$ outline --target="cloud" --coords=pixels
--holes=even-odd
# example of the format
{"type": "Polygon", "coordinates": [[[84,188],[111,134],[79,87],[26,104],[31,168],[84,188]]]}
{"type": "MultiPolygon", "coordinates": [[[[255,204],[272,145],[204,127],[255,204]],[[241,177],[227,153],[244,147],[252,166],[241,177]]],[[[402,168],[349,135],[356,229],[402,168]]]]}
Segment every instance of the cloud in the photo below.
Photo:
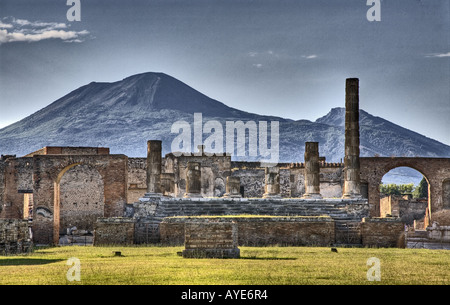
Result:
{"type": "Polygon", "coordinates": [[[425,57],[431,58],[435,58],[450,57],[450,52],[446,52],[448,53],[438,53],[425,55],[425,57]]]}
{"type": "Polygon", "coordinates": [[[3,23],[1,20],[0,22],[0,29],[3,28],[13,28],[13,25],[11,24],[3,23]]]}
{"type": "Polygon", "coordinates": [[[23,19],[17,19],[13,17],[5,17],[0,22],[0,44],[14,42],[36,42],[48,39],[59,39],[65,42],[82,42],[89,32],[85,30],[81,31],[74,31],[68,30],[68,26],[64,23],[48,22],[34,21],[30,21],[23,19]]]}
{"type": "Polygon", "coordinates": [[[446,52],[448,53],[440,53],[428,54],[424,56],[430,58],[435,58],[450,57],[450,52],[446,52]]]}
{"type": "Polygon", "coordinates": [[[36,29],[36,28],[55,29],[64,29],[68,27],[65,23],[45,22],[36,21],[32,22],[22,19],[14,19],[14,23],[22,27],[30,27],[36,29]]]}
{"type": "Polygon", "coordinates": [[[318,57],[316,54],[311,54],[313,55],[304,55],[301,57],[308,59],[314,59],[318,57]]]}

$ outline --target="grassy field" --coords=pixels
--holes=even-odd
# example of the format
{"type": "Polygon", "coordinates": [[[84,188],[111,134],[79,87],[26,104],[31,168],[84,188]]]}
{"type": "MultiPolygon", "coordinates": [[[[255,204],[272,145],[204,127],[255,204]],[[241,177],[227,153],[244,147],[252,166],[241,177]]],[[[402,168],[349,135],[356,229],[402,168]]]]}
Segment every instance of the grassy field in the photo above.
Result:
{"type": "Polygon", "coordinates": [[[126,285],[130,284],[151,285],[189,285],[204,284],[227,285],[253,285],[352,284],[419,284],[450,284],[450,252],[445,250],[405,249],[339,248],[337,253],[325,247],[241,247],[241,259],[185,259],[177,255],[177,251],[182,251],[183,247],[91,247],[70,246],[36,249],[32,254],[24,255],[0,257],[0,285],[14,284],[19,285],[31,284],[38,285],[77,285],[81,284],[92,285],[126,285]],[[367,265],[367,260],[372,257],[380,259],[380,268],[381,282],[372,282],[367,280],[367,271],[372,267],[367,265]],[[68,281],[66,275],[72,266],[66,264],[71,257],[79,258],[80,265],[80,281],[68,281]],[[122,256],[114,256],[114,251],[121,251],[122,256]]]}

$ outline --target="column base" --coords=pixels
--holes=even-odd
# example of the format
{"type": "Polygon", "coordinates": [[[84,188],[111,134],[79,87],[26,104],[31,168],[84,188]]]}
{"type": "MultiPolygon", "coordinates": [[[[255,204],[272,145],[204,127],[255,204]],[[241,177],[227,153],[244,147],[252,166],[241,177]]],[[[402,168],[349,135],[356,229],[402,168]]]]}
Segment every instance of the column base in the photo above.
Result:
{"type": "Polygon", "coordinates": [[[223,198],[242,198],[242,195],[240,194],[231,194],[225,193],[223,196],[223,198]]]}
{"type": "Polygon", "coordinates": [[[363,198],[361,194],[345,194],[341,197],[344,199],[361,199],[363,198]]]}
{"type": "Polygon", "coordinates": [[[262,198],[267,199],[280,199],[282,198],[281,195],[277,194],[269,194],[265,193],[262,198]]]}
{"type": "Polygon", "coordinates": [[[305,194],[301,197],[304,199],[323,199],[322,195],[318,194],[305,194]]]}
{"type": "Polygon", "coordinates": [[[183,197],[186,198],[203,198],[203,196],[201,194],[197,193],[185,193],[183,197]]]}

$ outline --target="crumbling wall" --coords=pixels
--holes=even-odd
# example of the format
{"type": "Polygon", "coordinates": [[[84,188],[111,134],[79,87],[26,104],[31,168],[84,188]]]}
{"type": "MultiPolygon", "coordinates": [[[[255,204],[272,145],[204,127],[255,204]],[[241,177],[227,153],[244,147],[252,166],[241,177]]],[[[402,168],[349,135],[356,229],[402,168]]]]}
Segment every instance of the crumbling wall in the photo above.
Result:
{"type": "MultiPolygon", "coordinates": [[[[335,241],[335,224],[333,219],[327,216],[317,217],[288,216],[282,217],[267,216],[237,217],[218,217],[204,218],[207,219],[215,219],[218,221],[233,221],[237,223],[238,241],[238,245],[243,246],[260,246],[279,245],[302,246],[331,246],[335,241]]],[[[185,223],[197,219],[196,217],[168,217],[163,220],[160,225],[161,242],[165,244],[175,245],[184,243],[185,227],[185,223]]]]}
{"type": "Polygon", "coordinates": [[[75,227],[79,230],[93,231],[96,218],[104,216],[104,189],[103,180],[99,172],[90,166],[81,164],[69,169],[62,177],[60,183],[60,234],[67,234],[68,229],[75,227]]]}
{"type": "Polygon", "coordinates": [[[201,163],[201,195],[204,197],[221,197],[225,192],[225,185],[226,179],[231,173],[231,156],[208,156],[205,154],[197,156],[193,154],[189,156],[184,156],[184,155],[177,157],[172,154],[167,154],[163,166],[162,173],[174,173],[174,197],[182,197],[185,195],[186,187],[186,182],[187,162],[197,162],[201,163]]]}
{"type": "Polygon", "coordinates": [[[146,158],[128,158],[128,180],[127,199],[127,203],[137,202],[140,198],[144,196],[147,190],[147,163],[146,158]]]}
{"type": "Polygon", "coordinates": [[[25,157],[31,157],[35,155],[105,155],[109,154],[109,148],[101,147],[75,147],[63,146],[65,147],[57,146],[46,146],[36,151],[26,155],[25,157]]]}
{"type": "Polygon", "coordinates": [[[6,162],[2,160],[0,160],[0,218],[4,218],[2,214],[3,208],[4,210],[5,200],[5,178],[6,162]]]}
{"type": "Polygon", "coordinates": [[[0,254],[5,255],[26,253],[31,251],[32,243],[30,238],[28,222],[27,220],[13,219],[0,219],[0,254]]]}
{"type": "MultiPolygon", "coordinates": [[[[251,198],[259,198],[263,197],[265,184],[265,169],[261,166],[259,162],[232,162],[232,176],[236,176],[240,178],[242,188],[244,197],[251,198]]],[[[292,197],[293,190],[293,185],[297,186],[297,180],[295,176],[296,174],[289,168],[289,164],[281,164],[277,164],[280,168],[280,196],[286,198],[292,197]]],[[[300,177],[300,181],[305,180],[300,177]]],[[[304,186],[303,191],[304,193],[304,186]]]]}
{"type": "Polygon", "coordinates": [[[409,225],[413,225],[414,220],[421,220],[424,218],[426,209],[428,205],[427,200],[413,199],[407,196],[402,196],[390,195],[384,197],[380,199],[380,216],[382,217],[391,216],[396,217],[400,217],[403,223],[409,225]]]}
{"type": "Polygon", "coordinates": [[[106,217],[112,217],[123,216],[127,195],[127,157],[123,155],[37,155],[33,157],[33,196],[34,204],[33,227],[34,236],[36,243],[49,243],[49,239],[55,243],[59,243],[59,236],[58,236],[60,225],[60,208],[58,192],[60,192],[60,181],[70,169],[81,164],[89,166],[97,171],[100,175],[103,182],[104,190],[104,204],[103,215],[106,217]]]}
{"type": "Polygon", "coordinates": [[[263,196],[264,192],[265,178],[265,174],[264,169],[260,168],[248,168],[250,169],[245,168],[239,169],[241,168],[237,168],[232,170],[232,176],[240,177],[241,187],[243,191],[243,196],[249,198],[259,198],[263,196]]]}
{"type": "Polygon", "coordinates": [[[361,166],[361,180],[368,182],[368,198],[371,209],[371,217],[380,217],[380,197],[379,186],[384,175],[394,168],[401,167],[409,167],[417,170],[425,176],[429,184],[429,204],[431,219],[433,222],[433,213],[438,211],[445,207],[444,199],[444,195],[445,181],[450,180],[450,158],[433,158],[411,157],[366,157],[360,158],[361,166]]]}
{"type": "Polygon", "coordinates": [[[343,193],[342,194],[343,178],[343,165],[339,163],[327,163],[322,165],[320,169],[320,191],[321,195],[325,198],[341,198],[343,193]]]}
{"type": "Polygon", "coordinates": [[[0,184],[3,179],[3,194],[1,197],[3,208],[0,215],[1,218],[12,219],[19,219],[23,218],[24,212],[24,194],[33,192],[33,158],[8,158],[0,168],[3,174],[0,174],[0,184]]]}
{"type": "Polygon", "coordinates": [[[94,245],[125,245],[134,243],[135,229],[135,220],[131,218],[117,217],[113,217],[111,218],[98,218],[95,224],[94,239],[94,245]]]}
{"type": "Polygon", "coordinates": [[[238,237],[238,230],[236,222],[230,219],[216,218],[194,218],[186,221],[184,225],[184,242],[185,248],[182,253],[183,257],[188,258],[239,258],[240,254],[237,241],[238,237]]]}
{"type": "Polygon", "coordinates": [[[363,246],[374,247],[394,247],[405,248],[405,230],[404,225],[399,218],[392,218],[364,218],[361,224],[361,234],[362,242],[363,246]]]}

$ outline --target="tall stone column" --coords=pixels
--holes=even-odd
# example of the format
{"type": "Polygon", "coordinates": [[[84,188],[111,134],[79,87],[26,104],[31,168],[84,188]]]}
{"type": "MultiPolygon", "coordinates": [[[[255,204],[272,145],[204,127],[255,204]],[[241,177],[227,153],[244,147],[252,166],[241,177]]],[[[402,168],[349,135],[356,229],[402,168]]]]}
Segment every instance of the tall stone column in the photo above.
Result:
{"type": "Polygon", "coordinates": [[[323,197],[320,194],[320,177],[319,154],[319,142],[305,142],[305,156],[304,154],[305,161],[305,191],[304,198],[319,199],[323,197]]]}
{"type": "Polygon", "coordinates": [[[184,196],[186,198],[200,198],[202,197],[201,192],[201,164],[198,162],[188,162],[187,164],[186,175],[186,192],[184,196]]]}
{"type": "Polygon", "coordinates": [[[359,79],[355,78],[350,78],[346,80],[346,90],[345,105],[346,109],[345,116],[345,146],[344,169],[344,179],[343,198],[361,198],[360,187],[360,150],[359,113],[359,79]]]}
{"type": "Polygon", "coordinates": [[[150,196],[154,195],[158,196],[162,195],[161,192],[161,177],[162,155],[162,141],[156,140],[149,140],[147,143],[147,196],[150,195],[150,196]]]}
{"type": "Polygon", "coordinates": [[[240,192],[240,177],[234,176],[228,176],[226,182],[226,192],[224,195],[224,197],[229,198],[241,198],[242,196],[240,192]]]}
{"type": "Polygon", "coordinates": [[[265,193],[263,194],[263,198],[281,198],[280,193],[280,169],[277,165],[273,167],[265,167],[265,193]]]}

